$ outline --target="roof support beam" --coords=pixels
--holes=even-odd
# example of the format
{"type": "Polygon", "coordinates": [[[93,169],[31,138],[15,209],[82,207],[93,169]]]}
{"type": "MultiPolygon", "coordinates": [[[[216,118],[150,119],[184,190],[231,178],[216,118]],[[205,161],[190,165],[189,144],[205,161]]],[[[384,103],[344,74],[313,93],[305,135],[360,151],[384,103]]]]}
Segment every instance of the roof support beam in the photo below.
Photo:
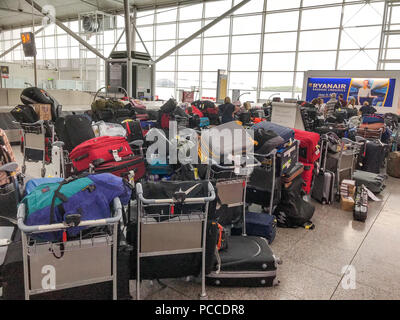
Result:
{"type": "Polygon", "coordinates": [[[252,0],[243,0],[235,6],[230,9],[214,20],[193,34],[173,48],[169,50],[157,59],[155,62],[156,63],[164,59],[172,54],[203,33],[215,25],[226,17],[230,15],[246,4],[252,0]]]}
{"type": "MultiPolygon", "coordinates": [[[[97,56],[104,60],[108,60],[105,56],[75,33],[67,27],[61,22],[55,18],[55,24],[64,31],[86,48],[97,56]]],[[[24,0],[28,3],[35,8],[38,12],[42,13],[42,7],[32,0],[24,0]]],[[[44,14],[41,15],[45,16],[44,14]]]]}

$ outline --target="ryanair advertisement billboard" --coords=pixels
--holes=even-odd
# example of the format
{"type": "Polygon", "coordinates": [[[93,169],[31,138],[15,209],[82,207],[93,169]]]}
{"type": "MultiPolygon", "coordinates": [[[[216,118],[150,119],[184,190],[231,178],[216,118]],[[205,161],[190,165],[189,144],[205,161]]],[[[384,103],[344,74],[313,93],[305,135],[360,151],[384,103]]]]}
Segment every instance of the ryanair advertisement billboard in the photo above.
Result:
{"type": "Polygon", "coordinates": [[[361,105],[367,100],[371,106],[378,107],[392,107],[396,81],[395,79],[373,78],[366,79],[364,78],[308,78],[306,100],[310,101],[316,98],[323,98],[326,103],[329,99],[331,94],[336,92],[336,95],[343,94],[344,98],[348,101],[353,98],[356,100],[356,104],[361,105]]]}

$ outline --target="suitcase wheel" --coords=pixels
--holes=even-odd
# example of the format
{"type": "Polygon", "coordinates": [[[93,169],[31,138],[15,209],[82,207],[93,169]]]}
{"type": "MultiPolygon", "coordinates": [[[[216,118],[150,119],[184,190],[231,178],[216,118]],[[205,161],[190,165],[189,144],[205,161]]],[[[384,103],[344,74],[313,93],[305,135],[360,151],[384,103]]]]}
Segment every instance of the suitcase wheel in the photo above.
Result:
{"type": "Polygon", "coordinates": [[[44,178],[46,173],[46,169],[44,168],[42,168],[41,171],[41,177],[44,178]]]}

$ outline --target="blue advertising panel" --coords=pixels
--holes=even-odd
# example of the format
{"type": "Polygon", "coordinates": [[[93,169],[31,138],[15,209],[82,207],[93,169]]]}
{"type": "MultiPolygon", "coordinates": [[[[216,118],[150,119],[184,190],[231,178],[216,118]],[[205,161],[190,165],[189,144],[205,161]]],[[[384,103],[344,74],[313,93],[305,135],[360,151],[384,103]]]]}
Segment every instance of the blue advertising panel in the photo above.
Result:
{"type": "Polygon", "coordinates": [[[361,105],[366,101],[368,101],[370,105],[380,107],[392,107],[394,95],[394,90],[396,82],[396,79],[372,78],[367,79],[363,78],[309,78],[307,84],[307,91],[306,100],[310,101],[315,98],[323,98],[325,103],[329,100],[332,93],[336,93],[336,95],[343,94],[345,99],[348,101],[353,98],[356,100],[356,104],[361,105]]]}

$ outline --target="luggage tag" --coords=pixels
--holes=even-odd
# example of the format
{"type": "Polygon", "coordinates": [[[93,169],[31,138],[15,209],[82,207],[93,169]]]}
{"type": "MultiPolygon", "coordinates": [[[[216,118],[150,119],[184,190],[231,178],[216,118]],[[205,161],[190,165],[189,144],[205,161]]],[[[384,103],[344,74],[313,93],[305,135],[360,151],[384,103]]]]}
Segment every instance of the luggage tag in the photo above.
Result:
{"type": "Polygon", "coordinates": [[[112,154],[115,161],[118,162],[122,160],[122,159],[118,154],[118,150],[112,150],[112,154]]]}

